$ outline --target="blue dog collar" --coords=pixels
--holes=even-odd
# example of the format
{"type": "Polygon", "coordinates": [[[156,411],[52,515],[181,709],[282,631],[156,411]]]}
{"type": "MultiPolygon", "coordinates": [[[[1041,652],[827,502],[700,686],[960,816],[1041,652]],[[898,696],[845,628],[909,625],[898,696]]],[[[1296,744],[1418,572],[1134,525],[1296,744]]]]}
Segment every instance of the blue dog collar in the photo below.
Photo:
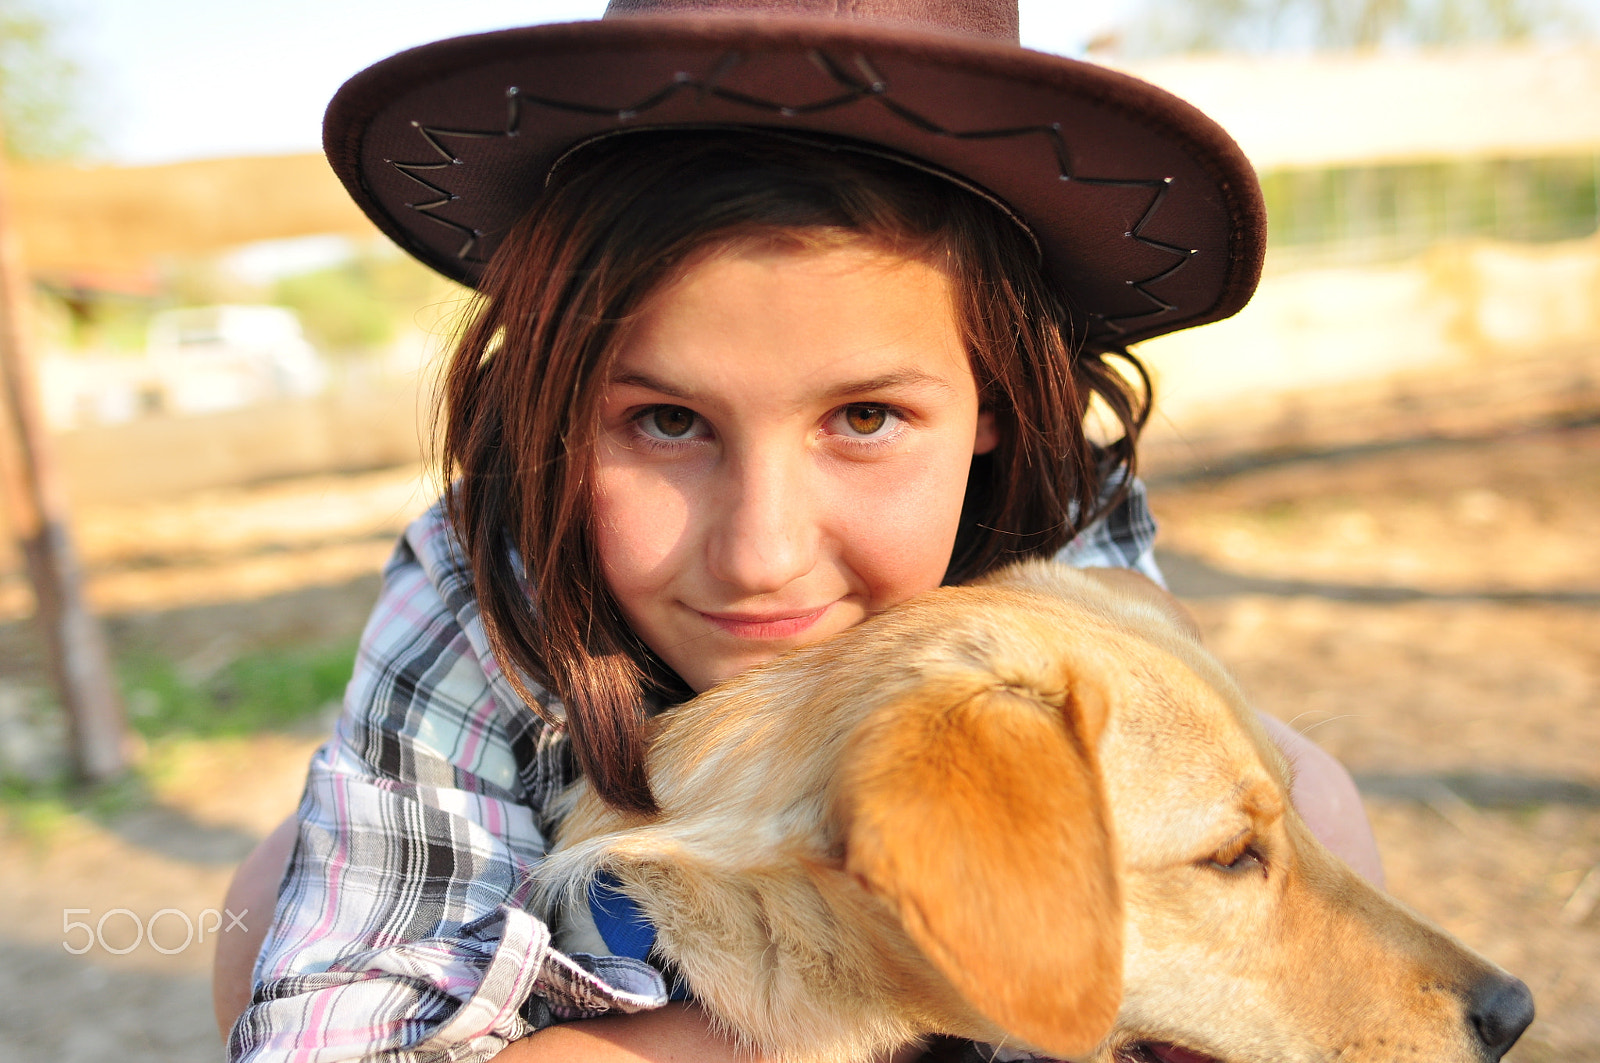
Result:
{"type": "MultiPolygon", "coordinates": [[[[613,955],[622,956],[657,965],[650,957],[657,937],[655,927],[645,918],[635,902],[622,891],[615,876],[608,872],[600,871],[591,882],[588,891],[588,903],[596,929],[613,955]]],[[[677,1001],[689,999],[688,988],[681,978],[668,974],[671,985],[670,999],[677,1001]]]]}
{"type": "Polygon", "coordinates": [[[656,929],[645,918],[634,901],[620,890],[618,880],[610,872],[600,871],[590,884],[588,895],[589,906],[596,927],[612,954],[645,961],[655,945],[656,929]]]}

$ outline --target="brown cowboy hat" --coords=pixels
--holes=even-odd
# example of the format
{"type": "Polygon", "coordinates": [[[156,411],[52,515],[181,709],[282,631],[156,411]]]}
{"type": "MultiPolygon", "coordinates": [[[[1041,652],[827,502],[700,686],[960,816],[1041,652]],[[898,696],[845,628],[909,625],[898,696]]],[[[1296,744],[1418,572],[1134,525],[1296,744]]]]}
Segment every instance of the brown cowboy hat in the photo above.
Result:
{"type": "Polygon", "coordinates": [[[380,229],[432,269],[472,286],[507,228],[533,204],[553,163],[572,147],[598,137],[636,129],[753,127],[845,139],[986,190],[1032,231],[1051,271],[1101,342],[1126,343],[1227,317],[1246,304],[1259,278],[1265,239],[1264,211],[1255,173],[1233,140],[1204,114],[1167,92],[1120,72],[1018,47],[1016,0],[612,0],[603,20],[520,28],[439,41],[395,55],[354,76],[332,99],[323,128],[327,157],[355,200],[380,229]]]}

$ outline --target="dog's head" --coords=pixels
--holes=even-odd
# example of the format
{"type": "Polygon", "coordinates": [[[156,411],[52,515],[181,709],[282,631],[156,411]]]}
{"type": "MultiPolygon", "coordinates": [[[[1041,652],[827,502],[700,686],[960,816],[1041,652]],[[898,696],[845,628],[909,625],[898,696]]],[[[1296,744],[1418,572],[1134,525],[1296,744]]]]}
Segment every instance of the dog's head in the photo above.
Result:
{"type": "Polygon", "coordinates": [[[944,589],[732,681],[662,718],[649,761],[662,818],[624,824],[591,797],[569,818],[559,868],[608,867],[645,911],[703,1003],[746,1040],[795,1060],[856,1059],[925,1033],[942,1033],[1104,1063],[1281,1063],[1298,1060],[1476,1062],[1502,1055],[1532,1014],[1524,987],[1366,885],[1313,838],[1289,802],[1289,769],[1224,671],[1156,600],[1061,566],[1036,564],[1009,569],[980,586],[944,589]]]}
{"type": "Polygon", "coordinates": [[[980,1012],[1018,1039],[1057,1055],[1110,1061],[1263,1063],[1293,1060],[1498,1060],[1532,1017],[1526,988],[1372,888],[1315,840],[1290,803],[1290,769],[1225,671],[1157,600],[1133,594],[1120,582],[1047,564],[1008,569],[990,582],[1015,629],[982,634],[998,613],[994,600],[976,607],[987,618],[966,637],[947,619],[943,642],[982,655],[991,678],[965,689],[937,677],[878,711],[862,728],[859,758],[843,766],[848,863],[868,889],[896,907],[909,937],[980,1012]]]}

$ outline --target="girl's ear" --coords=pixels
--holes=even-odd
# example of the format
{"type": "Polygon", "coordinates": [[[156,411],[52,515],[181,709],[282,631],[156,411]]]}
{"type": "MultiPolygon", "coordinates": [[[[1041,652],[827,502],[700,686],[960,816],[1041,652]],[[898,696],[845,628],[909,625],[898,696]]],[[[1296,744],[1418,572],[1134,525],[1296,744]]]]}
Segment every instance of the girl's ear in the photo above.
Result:
{"type": "Polygon", "coordinates": [[[978,416],[973,454],[978,455],[987,454],[996,448],[1000,442],[999,431],[992,411],[980,409],[978,416]]]}

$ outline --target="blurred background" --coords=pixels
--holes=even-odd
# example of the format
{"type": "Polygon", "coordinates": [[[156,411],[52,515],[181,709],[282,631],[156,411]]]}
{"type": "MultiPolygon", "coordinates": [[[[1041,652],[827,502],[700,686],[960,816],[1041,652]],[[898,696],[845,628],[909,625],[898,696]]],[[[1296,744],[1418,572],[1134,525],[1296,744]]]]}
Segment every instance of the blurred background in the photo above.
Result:
{"type": "MultiPolygon", "coordinates": [[[[1600,284],[1600,0],[1023,0],[1025,44],[1120,67],[1187,97],[1233,132],[1262,175],[1272,224],[1268,271],[1255,301],[1233,320],[1142,345],[1159,400],[1143,453],[1169,578],[1257,703],[1312,735],[1355,772],[1400,897],[1531,983],[1541,1016],[1510,1058],[1600,1062],[1600,284]]],[[[216,1060],[207,977],[213,941],[238,913],[218,912],[231,868],[295,803],[307,758],[330,724],[393,537],[437,492],[425,469],[433,372],[466,296],[377,239],[317,155],[322,107],[344,78],[394,51],[437,38],[509,25],[595,17],[603,2],[285,0],[262,6],[171,0],[0,0],[0,123],[5,130],[9,232],[20,244],[25,356],[87,607],[106,636],[106,675],[130,769],[82,782],[24,554],[12,544],[27,524],[13,495],[0,545],[0,1058],[216,1060]]]]}

